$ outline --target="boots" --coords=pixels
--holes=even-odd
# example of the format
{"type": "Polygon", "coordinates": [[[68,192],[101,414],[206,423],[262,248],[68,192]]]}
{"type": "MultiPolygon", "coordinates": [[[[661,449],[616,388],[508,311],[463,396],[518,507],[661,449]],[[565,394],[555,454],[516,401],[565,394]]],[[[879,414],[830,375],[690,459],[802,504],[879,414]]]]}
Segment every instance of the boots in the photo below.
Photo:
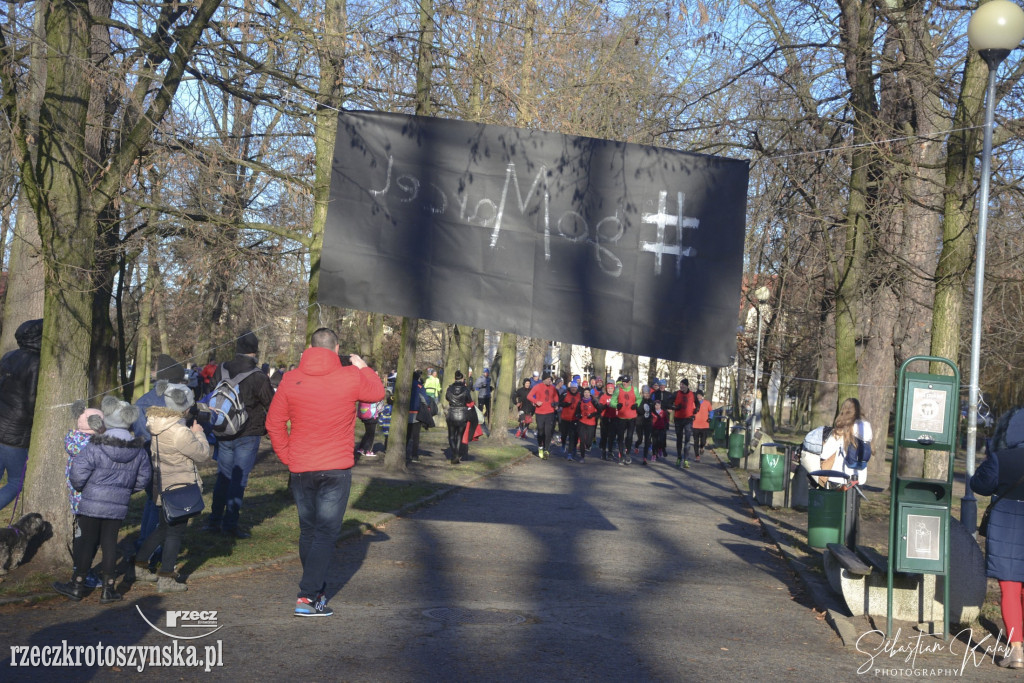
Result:
{"type": "Polygon", "coordinates": [[[161,593],[169,593],[184,592],[188,589],[186,585],[178,582],[174,572],[164,572],[160,571],[157,576],[157,591],[161,593]]]}
{"type": "Polygon", "coordinates": [[[77,602],[82,600],[86,593],[85,576],[74,575],[69,582],[65,583],[54,582],[52,586],[57,592],[77,602]]]}
{"type": "Polygon", "coordinates": [[[105,581],[102,589],[102,593],[100,599],[100,603],[107,604],[123,600],[123,596],[115,590],[115,579],[110,578],[105,581]]]}

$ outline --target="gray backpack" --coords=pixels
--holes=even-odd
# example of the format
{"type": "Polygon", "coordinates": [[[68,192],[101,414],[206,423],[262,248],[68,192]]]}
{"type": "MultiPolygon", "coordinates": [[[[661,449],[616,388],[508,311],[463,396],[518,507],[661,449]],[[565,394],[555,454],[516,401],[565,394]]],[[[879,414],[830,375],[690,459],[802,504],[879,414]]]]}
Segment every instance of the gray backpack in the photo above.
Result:
{"type": "Polygon", "coordinates": [[[221,379],[208,397],[208,404],[212,414],[211,423],[214,434],[218,436],[233,436],[241,432],[248,420],[248,413],[240,395],[239,386],[244,379],[254,373],[260,371],[258,367],[246,372],[241,373],[235,377],[231,377],[225,365],[221,364],[221,379]]]}
{"type": "Polygon", "coordinates": [[[829,426],[822,426],[814,429],[807,433],[801,446],[802,450],[818,455],[822,452],[824,442],[828,439],[833,428],[829,426]]]}

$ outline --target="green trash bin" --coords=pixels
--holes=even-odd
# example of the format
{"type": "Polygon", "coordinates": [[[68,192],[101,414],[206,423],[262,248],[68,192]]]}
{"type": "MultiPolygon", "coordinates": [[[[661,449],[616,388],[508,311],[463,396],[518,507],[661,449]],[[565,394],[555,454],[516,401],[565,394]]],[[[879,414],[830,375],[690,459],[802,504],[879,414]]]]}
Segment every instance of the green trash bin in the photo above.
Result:
{"type": "Polygon", "coordinates": [[[815,548],[824,548],[830,543],[836,543],[845,544],[846,512],[846,491],[839,490],[811,489],[808,493],[808,544],[815,548]]]}
{"type": "Polygon", "coordinates": [[[713,429],[713,439],[716,444],[720,445],[724,445],[727,443],[728,431],[728,418],[721,416],[717,416],[714,418],[713,429]]]}
{"type": "Polygon", "coordinates": [[[776,452],[778,445],[773,443],[761,444],[760,461],[760,481],[759,488],[763,491],[783,491],[785,487],[786,461],[785,454],[776,452]],[[767,446],[771,452],[764,452],[767,446]]]}
{"type": "Polygon", "coordinates": [[[738,467],[743,456],[745,441],[745,431],[742,425],[733,426],[733,432],[729,435],[728,450],[728,454],[729,462],[732,467],[738,467]]]}

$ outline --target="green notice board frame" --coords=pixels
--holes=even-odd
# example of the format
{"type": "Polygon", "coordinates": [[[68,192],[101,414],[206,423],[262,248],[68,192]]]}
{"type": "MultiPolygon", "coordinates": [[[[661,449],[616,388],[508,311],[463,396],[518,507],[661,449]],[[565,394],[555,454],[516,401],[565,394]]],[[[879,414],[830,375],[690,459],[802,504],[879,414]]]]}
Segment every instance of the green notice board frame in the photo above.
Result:
{"type": "Polygon", "coordinates": [[[896,419],[891,479],[891,496],[887,588],[887,636],[892,634],[893,578],[896,572],[934,574],[943,577],[943,639],[949,640],[949,544],[954,458],[958,441],[960,372],[956,364],[948,359],[929,356],[915,356],[902,363],[897,379],[896,419]],[[945,452],[947,456],[946,480],[899,476],[902,451],[910,448],[945,452]],[[907,371],[908,365],[917,362],[942,363],[951,369],[952,375],[927,374],[907,371]]]}

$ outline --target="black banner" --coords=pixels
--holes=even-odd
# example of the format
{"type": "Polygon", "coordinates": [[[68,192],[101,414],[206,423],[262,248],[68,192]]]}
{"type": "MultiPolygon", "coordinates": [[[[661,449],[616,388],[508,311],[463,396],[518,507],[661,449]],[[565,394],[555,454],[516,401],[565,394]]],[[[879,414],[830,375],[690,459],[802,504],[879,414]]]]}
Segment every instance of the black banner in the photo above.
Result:
{"type": "Polygon", "coordinates": [[[331,305],[454,323],[623,352],[717,367],[730,365],[736,350],[748,173],[747,162],[626,143],[449,120],[370,112],[347,112],[340,114],[321,267],[320,300],[331,305]]]}

